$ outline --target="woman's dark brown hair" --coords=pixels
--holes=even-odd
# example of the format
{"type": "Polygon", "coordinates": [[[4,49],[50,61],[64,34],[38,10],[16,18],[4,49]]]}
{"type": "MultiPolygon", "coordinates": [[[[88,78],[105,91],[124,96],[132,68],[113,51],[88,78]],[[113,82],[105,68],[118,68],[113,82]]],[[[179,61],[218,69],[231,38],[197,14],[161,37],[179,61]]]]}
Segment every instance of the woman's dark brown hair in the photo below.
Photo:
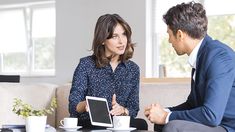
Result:
{"type": "Polygon", "coordinates": [[[126,36],[127,36],[127,45],[124,54],[120,55],[119,60],[122,62],[124,62],[131,58],[133,58],[132,57],[134,50],[134,46],[132,42],[131,43],[131,38],[132,32],[130,27],[127,22],[123,19],[117,14],[107,14],[100,16],[98,19],[95,27],[94,36],[92,48],[93,52],[93,57],[95,61],[97,67],[101,68],[102,67],[108,65],[111,59],[111,56],[106,56],[105,53],[105,48],[103,44],[105,40],[110,39],[113,35],[114,30],[117,25],[119,24],[124,28],[126,36]]]}

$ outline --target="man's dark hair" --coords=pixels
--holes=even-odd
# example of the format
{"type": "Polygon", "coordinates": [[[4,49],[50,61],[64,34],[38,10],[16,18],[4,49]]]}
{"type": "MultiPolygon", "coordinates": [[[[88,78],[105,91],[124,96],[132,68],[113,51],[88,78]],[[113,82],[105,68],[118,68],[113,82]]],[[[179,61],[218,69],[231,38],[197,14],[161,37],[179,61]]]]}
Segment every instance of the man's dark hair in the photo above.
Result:
{"type": "Polygon", "coordinates": [[[181,30],[185,32],[191,37],[196,39],[200,39],[204,37],[207,33],[207,26],[208,22],[205,9],[204,8],[201,3],[190,2],[188,3],[184,3],[176,5],[169,9],[165,15],[163,15],[163,19],[164,21],[167,25],[173,32],[174,36],[178,32],[176,31],[181,30]]]}

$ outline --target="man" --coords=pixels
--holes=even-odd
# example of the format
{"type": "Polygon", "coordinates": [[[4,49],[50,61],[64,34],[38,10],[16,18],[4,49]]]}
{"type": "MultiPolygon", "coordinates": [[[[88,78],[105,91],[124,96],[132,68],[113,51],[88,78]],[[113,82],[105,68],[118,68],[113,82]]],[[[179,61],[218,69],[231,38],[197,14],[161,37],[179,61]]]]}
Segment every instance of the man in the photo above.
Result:
{"type": "Polygon", "coordinates": [[[163,17],[163,21],[168,25],[167,32],[169,35],[169,41],[172,45],[178,55],[182,55],[186,54],[190,57],[188,61],[192,68],[192,72],[191,91],[186,101],[178,106],[172,107],[165,109],[158,103],[152,104],[145,109],[145,116],[153,123],[155,123],[155,130],[160,128],[158,126],[164,125],[162,132],[235,132],[235,54],[233,50],[221,42],[213,39],[207,35],[207,22],[206,12],[200,3],[189,2],[191,3],[183,3],[175,6],[168,10],[166,14],[163,17]]]}

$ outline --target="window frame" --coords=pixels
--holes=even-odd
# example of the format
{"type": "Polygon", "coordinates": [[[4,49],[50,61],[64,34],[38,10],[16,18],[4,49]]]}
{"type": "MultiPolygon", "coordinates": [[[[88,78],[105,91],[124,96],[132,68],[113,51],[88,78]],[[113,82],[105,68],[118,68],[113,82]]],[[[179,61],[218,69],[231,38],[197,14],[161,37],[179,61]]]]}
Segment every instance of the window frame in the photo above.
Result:
{"type": "MultiPolygon", "coordinates": [[[[156,27],[158,27],[160,26],[156,24],[155,18],[156,8],[157,8],[155,5],[158,0],[149,0],[147,1],[146,2],[146,66],[145,70],[146,70],[145,78],[160,78],[161,80],[161,77],[159,77],[159,66],[161,65],[160,62],[160,51],[159,53],[160,48],[159,44],[156,44],[157,41],[159,41],[158,37],[159,37],[154,30],[155,30],[156,27]]],[[[189,72],[187,77],[163,77],[167,79],[168,78],[190,78],[190,74],[189,72]]],[[[196,1],[201,3],[205,6],[206,6],[205,4],[206,0],[196,0],[196,1]]],[[[220,14],[213,14],[216,16],[222,15],[220,14]]],[[[187,60],[185,60],[185,64],[187,65],[187,60]]],[[[207,14],[208,18],[210,16],[212,16],[207,14]]],[[[187,2],[189,1],[184,0],[183,1],[187,2]]],[[[207,7],[205,7],[206,9],[207,11],[207,7]]],[[[182,3],[180,2],[179,2],[177,3],[182,3]]],[[[164,1],[166,0],[162,0],[164,1]]],[[[177,58],[177,55],[176,56],[177,58]]]]}
{"type": "MultiPolygon", "coordinates": [[[[32,30],[33,18],[33,11],[36,10],[46,8],[53,8],[51,9],[56,10],[55,7],[55,1],[53,0],[54,1],[38,2],[33,2],[21,4],[13,5],[6,5],[0,6],[0,11],[16,10],[19,9],[23,11],[24,12],[24,16],[25,26],[26,35],[25,35],[27,39],[26,40],[27,49],[25,53],[27,54],[27,58],[26,71],[20,72],[18,71],[14,72],[16,71],[11,72],[3,71],[3,62],[4,64],[3,55],[5,53],[0,53],[0,63],[1,61],[0,70],[0,74],[7,74],[5,75],[12,74],[16,74],[20,75],[24,77],[34,77],[41,76],[45,77],[50,76],[55,76],[56,70],[55,64],[54,63],[54,68],[52,70],[48,70],[38,71],[34,70],[34,60],[33,60],[35,55],[34,52],[34,48],[35,46],[33,42],[32,30]]],[[[55,33],[54,40],[54,44],[55,44],[56,32],[55,33]]],[[[54,55],[54,61],[55,63],[55,53],[54,55]]],[[[55,20],[56,18],[56,13],[55,15],[55,20]]],[[[54,51],[55,49],[55,45],[54,46],[54,51]]],[[[56,22],[55,25],[56,27],[56,22]]]]}

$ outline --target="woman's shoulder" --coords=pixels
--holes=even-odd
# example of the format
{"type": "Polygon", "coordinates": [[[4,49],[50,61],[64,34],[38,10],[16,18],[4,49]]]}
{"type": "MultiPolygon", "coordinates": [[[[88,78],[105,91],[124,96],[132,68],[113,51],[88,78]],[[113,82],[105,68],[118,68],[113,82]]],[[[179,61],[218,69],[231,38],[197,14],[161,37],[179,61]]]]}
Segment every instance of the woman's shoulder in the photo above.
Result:
{"type": "Polygon", "coordinates": [[[132,68],[137,69],[139,69],[139,67],[134,61],[130,60],[128,60],[127,62],[126,60],[126,65],[132,69],[132,68]]]}
{"type": "Polygon", "coordinates": [[[88,56],[87,56],[80,58],[80,61],[93,61],[93,57],[94,56],[90,55],[88,56]]]}
{"type": "Polygon", "coordinates": [[[80,58],[80,62],[78,63],[85,65],[95,65],[95,62],[92,55],[90,56],[88,56],[80,58]]]}

